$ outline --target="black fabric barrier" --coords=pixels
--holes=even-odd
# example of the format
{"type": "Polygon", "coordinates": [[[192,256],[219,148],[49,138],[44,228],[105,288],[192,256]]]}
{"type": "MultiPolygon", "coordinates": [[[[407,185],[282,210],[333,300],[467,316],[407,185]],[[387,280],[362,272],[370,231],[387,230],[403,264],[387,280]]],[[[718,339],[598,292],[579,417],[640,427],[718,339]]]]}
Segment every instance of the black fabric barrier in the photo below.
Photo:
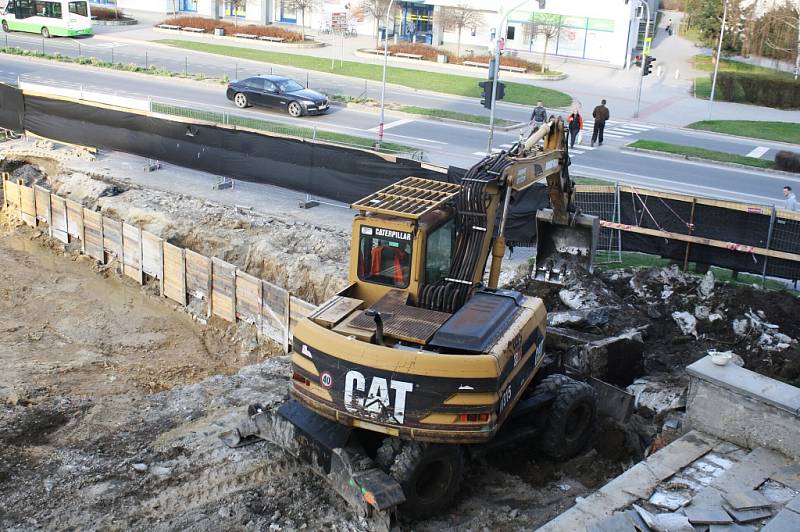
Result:
{"type": "Polygon", "coordinates": [[[126,152],[183,166],[247,181],[270,184],[348,203],[353,202],[372,192],[408,176],[436,179],[447,179],[443,174],[422,168],[419,162],[403,159],[391,162],[374,153],[341,147],[203,125],[192,125],[125,112],[34,96],[26,96],[24,122],[25,128],[33,133],[55,140],[126,152]]]}
{"type": "Polygon", "coordinates": [[[17,131],[23,130],[24,104],[24,99],[22,91],[8,85],[0,84],[0,128],[17,131]]]}

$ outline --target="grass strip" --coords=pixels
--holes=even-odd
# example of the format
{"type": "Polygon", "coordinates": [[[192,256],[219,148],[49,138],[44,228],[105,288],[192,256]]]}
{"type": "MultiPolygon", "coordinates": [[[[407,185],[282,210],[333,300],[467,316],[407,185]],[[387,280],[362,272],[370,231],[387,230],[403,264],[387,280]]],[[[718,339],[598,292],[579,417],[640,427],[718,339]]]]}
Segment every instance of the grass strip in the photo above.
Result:
{"type": "Polygon", "coordinates": [[[733,163],[765,169],[770,169],[774,168],[774,161],[753,158],[740,155],[688,146],[679,145],[657,141],[645,140],[638,140],[628,145],[628,147],[655,151],[689,157],[694,157],[703,159],[714,162],[718,162],[733,163]]]}
{"type": "MultiPolygon", "coordinates": [[[[213,111],[199,110],[156,102],[152,102],[151,107],[152,112],[221,124],[225,124],[290,136],[294,136],[309,139],[315,139],[364,148],[370,148],[374,145],[375,139],[349,135],[335,132],[317,130],[315,135],[314,130],[310,128],[291,126],[259,119],[221,113],[213,111]]],[[[397,143],[383,142],[380,151],[390,153],[408,153],[420,150],[415,148],[397,143]]]]}
{"type": "Polygon", "coordinates": [[[800,123],[734,120],[707,120],[693,123],[687,126],[692,129],[701,130],[767,140],[800,144],[800,123]]]}
{"type": "MultiPolygon", "coordinates": [[[[330,59],[326,58],[230,46],[171,39],[164,39],[157,42],[181,49],[210,53],[230,57],[281,65],[375,81],[382,80],[382,65],[349,61],[331,63],[330,59]]],[[[481,92],[477,78],[405,68],[393,67],[387,67],[387,82],[411,88],[462,96],[480,98],[481,92]]],[[[506,96],[504,101],[534,106],[536,100],[542,100],[547,107],[568,107],[573,99],[563,92],[520,83],[504,82],[506,86],[506,96]]]]}

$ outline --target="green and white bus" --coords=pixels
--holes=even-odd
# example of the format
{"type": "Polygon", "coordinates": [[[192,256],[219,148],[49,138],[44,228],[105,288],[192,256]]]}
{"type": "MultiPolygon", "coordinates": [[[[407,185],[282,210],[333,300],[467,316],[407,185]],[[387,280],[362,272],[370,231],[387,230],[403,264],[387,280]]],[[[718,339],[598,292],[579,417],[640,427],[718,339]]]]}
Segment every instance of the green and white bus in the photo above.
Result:
{"type": "Polygon", "coordinates": [[[3,31],[18,31],[38,33],[47,38],[54,36],[70,36],[92,35],[92,29],[90,9],[87,1],[70,1],[8,0],[0,18],[3,31]]]}

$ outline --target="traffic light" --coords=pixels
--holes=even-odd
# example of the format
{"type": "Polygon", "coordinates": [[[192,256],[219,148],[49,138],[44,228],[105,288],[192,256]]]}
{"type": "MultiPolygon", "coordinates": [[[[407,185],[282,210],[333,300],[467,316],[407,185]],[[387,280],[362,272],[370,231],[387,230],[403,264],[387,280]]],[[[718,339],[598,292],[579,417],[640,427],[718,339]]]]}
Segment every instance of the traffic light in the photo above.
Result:
{"type": "MultiPolygon", "coordinates": [[[[481,103],[486,109],[491,109],[492,105],[493,80],[488,80],[486,81],[479,82],[479,86],[482,90],[481,103]]],[[[495,97],[496,100],[502,100],[505,96],[505,84],[498,81],[497,84],[497,89],[495,97]]]]}
{"type": "Polygon", "coordinates": [[[652,65],[656,60],[656,58],[652,56],[647,56],[646,58],[645,56],[643,71],[642,76],[646,76],[652,73],[652,65]]]}

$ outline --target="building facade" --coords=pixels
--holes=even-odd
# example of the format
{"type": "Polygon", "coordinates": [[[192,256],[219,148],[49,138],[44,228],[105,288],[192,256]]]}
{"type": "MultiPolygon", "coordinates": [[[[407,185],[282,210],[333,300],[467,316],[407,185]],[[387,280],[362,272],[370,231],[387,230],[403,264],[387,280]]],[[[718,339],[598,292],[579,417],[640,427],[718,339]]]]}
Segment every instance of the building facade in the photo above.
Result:
{"type": "MultiPolygon", "coordinates": [[[[547,48],[548,55],[595,61],[618,67],[627,66],[639,40],[640,26],[645,21],[639,14],[642,1],[649,2],[654,17],[658,0],[531,0],[521,8],[510,13],[502,35],[506,49],[523,57],[527,54],[538,56],[547,48]]],[[[444,11],[454,6],[467,6],[481,14],[471,27],[462,28],[460,39],[463,49],[484,50],[489,47],[500,23],[503,6],[518,4],[517,0],[396,0],[387,32],[398,39],[436,45],[453,44],[459,40],[458,31],[442,24],[444,11]]],[[[231,17],[236,15],[247,22],[265,24],[274,23],[301,24],[301,14],[285,0],[247,0],[242,2],[238,12],[234,14],[231,2],[222,0],[118,0],[118,7],[155,12],[189,14],[212,17],[231,17]]],[[[306,25],[314,32],[336,26],[336,21],[347,20],[349,29],[363,35],[374,35],[385,23],[378,23],[362,5],[362,0],[320,0],[305,16],[306,25]]]]}

